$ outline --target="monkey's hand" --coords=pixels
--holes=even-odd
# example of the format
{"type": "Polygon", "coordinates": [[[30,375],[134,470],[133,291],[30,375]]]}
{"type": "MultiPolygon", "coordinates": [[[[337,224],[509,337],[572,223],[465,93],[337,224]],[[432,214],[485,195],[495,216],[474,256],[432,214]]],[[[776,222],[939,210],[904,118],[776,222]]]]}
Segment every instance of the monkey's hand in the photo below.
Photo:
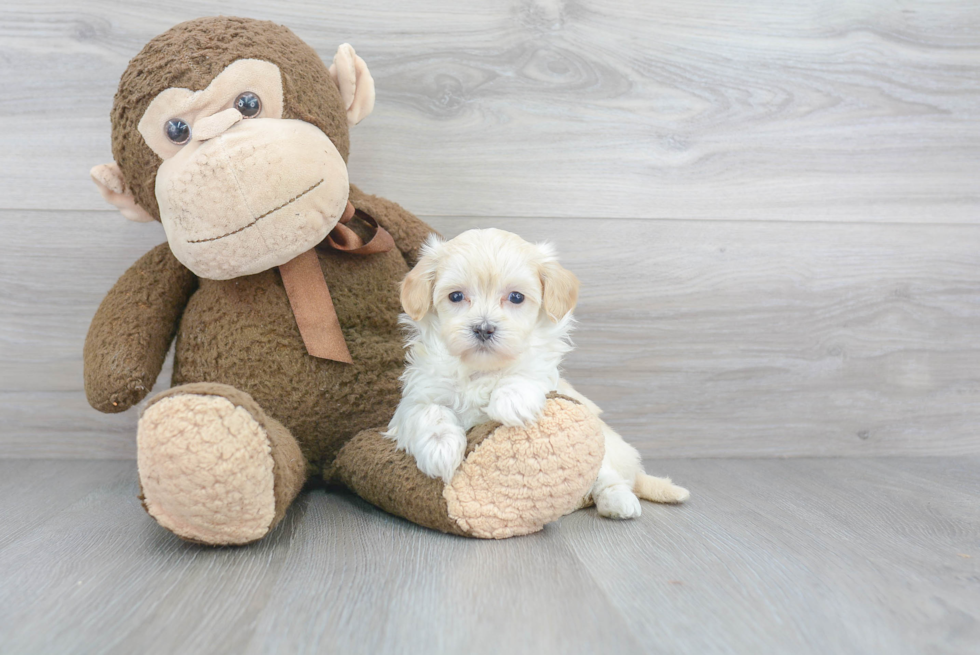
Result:
{"type": "Polygon", "coordinates": [[[166,242],[146,254],[123,274],[101,303],[91,323],[84,346],[84,381],[88,401],[97,410],[109,413],[122,412],[143,399],[153,386],[160,371],[184,309],[197,284],[197,278],[174,258],[166,242]]]}

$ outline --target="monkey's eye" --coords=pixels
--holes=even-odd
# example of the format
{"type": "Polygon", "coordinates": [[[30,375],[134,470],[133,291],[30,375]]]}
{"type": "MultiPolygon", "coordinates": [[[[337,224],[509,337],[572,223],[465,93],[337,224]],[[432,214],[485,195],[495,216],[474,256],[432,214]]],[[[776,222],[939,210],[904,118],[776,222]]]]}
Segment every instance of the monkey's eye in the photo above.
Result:
{"type": "Polygon", "coordinates": [[[190,126],[185,122],[178,118],[172,118],[165,124],[165,132],[168,139],[175,144],[180,145],[186,144],[190,140],[191,134],[190,126]]]}
{"type": "Polygon", "coordinates": [[[261,110],[261,102],[258,96],[251,92],[244,92],[237,97],[234,106],[245,118],[252,118],[259,114],[261,110]]]}
{"type": "Polygon", "coordinates": [[[509,298],[510,302],[516,304],[521,304],[524,300],[524,294],[515,291],[510,294],[509,298]]]}
{"type": "Polygon", "coordinates": [[[454,291],[449,294],[449,300],[454,303],[460,303],[464,298],[464,294],[458,291],[454,291]]]}

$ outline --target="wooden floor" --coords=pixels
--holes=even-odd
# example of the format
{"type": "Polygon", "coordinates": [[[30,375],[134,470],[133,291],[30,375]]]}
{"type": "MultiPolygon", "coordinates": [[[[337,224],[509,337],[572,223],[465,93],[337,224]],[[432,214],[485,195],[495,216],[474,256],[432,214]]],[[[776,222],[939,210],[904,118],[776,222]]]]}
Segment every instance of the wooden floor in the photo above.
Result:
{"type": "MultiPolygon", "coordinates": [[[[0,3],[0,72],[5,141],[0,151],[0,655],[47,653],[666,653],[827,654],[980,653],[980,2],[969,0],[828,2],[683,0],[441,0],[332,2],[38,0],[0,3]],[[181,543],[150,520],[136,501],[135,427],[139,409],[103,416],[88,406],[82,388],[82,346],[90,319],[117,276],[164,237],[161,225],[126,222],[98,196],[87,171],[111,160],[109,110],[125,65],[149,39],[182,20],[217,14],[247,15],[286,24],[328,61],[342,41],[354,44],[377,80],[377,109],[351,133],[350,181],[402,204],[449,237],[471,227],[498,227],[552,242],[583,283],[567,377],[604,408],[609,422],[694,495],[679,508],[645,505],[641,520],[614,524],[582,511],[533,536],[493,544],[448,537],[390,518],[348,494],[317,491],[303,495],[274,536],[249,548],[211,550],[181,543]]],[[[167,367],[155,389],[170,385],[167,367]]]]}
{"type": "Polygon", "coordinates": [[[647,466],[692,488],[692,501],[678,508],[644,504],[642,518],[626,523],[599,519],[593,510],[579,511],[533,536],[497,542],[469,540],[432,532],[384,514],[346,493],[317,490],[304,494],[280,527],[267,540],[245,548],[214,549],[185,544],[157,526],[140,508],[133,461],[0,460],[0,653],[752,653],[976,653],[980,640],[980,457],[936,458],[697,460],[673,460],[647,466]]]}

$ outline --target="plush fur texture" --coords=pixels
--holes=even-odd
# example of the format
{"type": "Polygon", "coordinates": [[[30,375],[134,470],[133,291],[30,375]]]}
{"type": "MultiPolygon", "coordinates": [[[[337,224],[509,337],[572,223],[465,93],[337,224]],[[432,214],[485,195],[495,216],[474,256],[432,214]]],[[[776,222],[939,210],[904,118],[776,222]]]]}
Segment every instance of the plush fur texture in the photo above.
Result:
{"type": "Polygon", "coordinates": [[[131,61],[121,79],[112,110],[112,152],[137,203],[159,220],[155,189],[155,176],[161,160],[144,141],[137,129],[138,123],[149,105],[160,92],[172,87],[201,91],[230,64],[240,59],[257,59],[274,63],[283,73],[284,118],[302,120],[322,130],[334,144],[346,163],[349,151],[349,136],[347,115],[340,91],[329,75],[328,69],[314,50],[285,27],[271,22],[231,17],[209,17],[185,22],[152,39],[131,61]]]}
{"type": "Polygon", "coordinates": [[[688,492],[664,479],[655,482],[644,474],[638,452],[597,417],[602,411],[558,376],[562,359],[571,348],[569,334],[579,281],[559,264],[552,246],[531,244],[512,233],[491,229],[470,230],[445,243],[435,236],[427,241],[422,258],[402,285],[402,303],[408,313],[405,320],[410,329],[408,366],[403,376],[403,397],[385,434],[416,459],[420,471],[455,485],[465,451],[465,431],[489,419],[506,425],[530,429],[542,419],[546,396],[553,389],[579,400],[595,419],[605,439],[605,457],[591,494],[602,517],[631,518],[641,514],[635,491],[642,488],[650,499],[675,503],[688,498],[688,492]]]}
{"type": "MultiPolygon", "coordinates": [[[[312,478],[345,483],[388,509],[386,487],[420,490],[402,514],[429,526],[471,536],[502,535],[500,524],[462,523],[468,510],[453,518],[442,482],[414,487],[402,464],[382,447],[390,444],[372,428],[387,424],[398,402],[404,358],[399,319],[399,282],[416,262],[419,249],[432,229],[398,205],[349,186],[349,200],[357,211],[348,226],[366,240],[372,234],[365,212],[392,235],[397,249],[363,256],[317,246],[316,258],[329,289],[353,365],[309,356],[277,268],[217,281],[196,275],[174,257],[172,245],[162,244],[136,262],[107,294],[93,319],[84,347],[85,387],[90,403],[100,411],[121,412],[144,399],[156,380],[170,344],[175,341],[173,387],[146,407],[136,437],[145,508],[163,525],[185,539],[212,544],[248,543],[265,535],[281,520],[299,489],[312,478]]],[[[133,219],[160,218],[154,190],[161,161],[136,129],[153,98],[169,88],[201,90],[237,59],[252,59],[274,63],[282,75],[282,116],[323,132],[346,162],[349,142],[347,125],[368,112],[373,101],[356,90],[371,79],[363,61],[346,48],[332,77],[315,52],[284,27],[250,19],[212,18],[182,23],[148,43],[124,72],[112,111],[113,151],[118,161],[92,171],[104,195],[133,219]],[[346,85],[342,101],[338,84],[346,85]]],[[[508,477],[502,506],[514,507],[511,496],[540,498],[535,515],[512,533],[535,529],[565,512],[553,487],[528,478],[528,487],[508,477]]],[[[565,474],[550,479],[567,495],[583,495],[601,457],[601,449],[575,447],[581,458],[567,461],[565,474]]],[[[215,114],[201,116],[206,136],[244,132],[244,122],[214,107],[215,114]]],[[[576,444],[597,440],[593,425],[564,438],[576,444]]],[[[494,492],[482,490],[481,517],[494,502],[494,492]]],[[[526,438],[519,431],[501,437],[500,446],[526,438]]],[[[480,470],[470,466],[467,480],[482,480],[480,470]]]]}
{"type": "Polygon", "coordinates": [[[125,411],[143,399],[154,385],[175,335],[180,318],[189,299],[198,287],[198,278],[178,262],[165,242],[152,249],[126,271],[103,300],[90,325],[83,350],[85,390],[89,403],[100,412],[113,413],[125,411]]]}
{"type": "Polygon", "coordinates": [[[378,430],[364,430],[346,443],[338,454],[332,469],[332,481],[346,486],[364,499],[387,512],[407,519],[425,527],[452,534],[463,535],[467,534],[449,514],[444,495],[444,482],[424,475],[418,470],[412,457],[397,449],[394,443],[381,435],[378,430]]]}
{"type": "Polygon", "coordinates": [[[307,478],[306,462],[296,442],[282,424],[267,416],[249,395],[225,385],[198,383],[175,388],[156,396],[142,414],[138,432],[138,461],[144,508],[161,524],[187,540],[223,545],[248,543],[262,537],[281,520],[307,478]]]}
{"type": "Polygon", "coordinates": [[[235,129],[205,143],[191,142],[181,154],[165,161],[159,170],[157,192],[162,219],[172,251],[183,264],[201,277],[224,280],[257,273],[284,264],[323,241],[338,222],[348,203],[349,185],[346,166],[328,138],[307,123],[274,119],[242,121],[235,129]],[[287,170],[280,171],[283,162],[291,163],[287,170]],[[209,183],[205,188],[200,179],[209,177],[209,183]]]}
{"type": "Polygon", "coordinates": [[[506,428],[495,422],[482,423],[468,431],[463,463],[449,484],[423,474],[418,468],[413,457],[376,431],[364,431],[344,446],[336,461],[338,479],[366,499],[389,512],[431,528],[455,534],[498,539],[539,531],[545,524],[580,507],[583,503],[583,495],[597,475],[603,452],[602,432],[594,415],[573,399],[552,393],[546,402],[541,419],[528,428],[506,428]]]}
{"type": "Polygon", "coordinates": [[[286,263],[320,243],[335,226],[348,206],[349,182],[346,164],[328,136],[321,129],[305,121],[283,118],[282,72],[273,63],[255,60],[238,60],[225,69],[201,92],[171,87],[157,96],[139,122],[140,133],[147,145],[164,160],[156,173],[155,193],[160,217],[174,255],[199,277],[222,280],[257,273],[286,263]],[[173,143],[164,128],[175,117],[186,123],[187,135],[184,143],[173,143]],[[252,94],[257,100],[256,113],[246,118],[233,103],[244,93],[252,94]]]}
{"type": "Polygon", "coordinates": [[[317,253],[352,359],[353,365],[309,357],[296,323],[278,270],[225,281],[200,280],[200,287],[187,303],[176,339],[173,381],[175,385],[201,381],[220,382],[246,392],[284,424],[300,443],[311,466],[318,467],[332,460],[345,441],[362,429],[385,424],[397,403],[404,356],[397,321],[398,308],[397,281],[408,268],[398,251],[362,257],[327,249],[317,253]]]}
{"type": "Polygon", "coordinates": [[[353,47],[349,44],[341,44],[328,71],[341,93],[349,124],[356,125],[373,110],[375,99],[375,88],[373,79],[363,59],[357,55],[353,47]]]}
{"type": "MultiPolygon", "coordinates": [[[[188,395],[202,397],[212,396],[226,401],[249,415],[261,428],[265,433],[273,463],[274,488],[273,492],[275,504],[274,516],[269,528],[274,527],[284,516],[291,503],[304,486],[310,474],[308,463],[304,457],[296,441],[285,426],[266,414],[262,408],[246,393],[229,386],[216,383],[202,382],[174,387],[157,395],[149,402],[144,410],[141,420],[153,405],[165,399],[188,395]]],[[[167,412],[171,419],[176,412],[167,412]]],[[[233,447],[229,442],[225,447],[233,447]]]]}
{"type": "Polygon", "coordinates": [[[596,478],[603,454],[602,432],[597,418],[577,402],[567,397],[558,396],[546,401],[540,415],[526,427],[496,427],[490,437],[471,453],[467,447],[466,456],[444,491],[448,512],[462,529],[476,537],[501,539],[535,532],[553,519],[578,509],[582,503],[582,491],[596,478]]]}

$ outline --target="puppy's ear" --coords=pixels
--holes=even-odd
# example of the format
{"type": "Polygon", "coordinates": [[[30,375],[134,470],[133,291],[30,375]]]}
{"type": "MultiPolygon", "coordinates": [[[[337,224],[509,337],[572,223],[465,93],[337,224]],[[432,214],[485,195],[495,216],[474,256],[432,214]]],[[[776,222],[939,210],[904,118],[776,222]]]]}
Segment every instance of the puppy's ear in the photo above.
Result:
{"type": "Polygon", "coordinates": [[[421,249],[419,261],[402,282],[400,296],[402,307],[412,320],[419,321],[429,310],[432,303],[432,296],[437,266],[436,252],[443,242],[436,236],[432,234],[421,249]]]}
{"type": "Polygon", "coordinates": [[[554,322],[558,322],[575,307],[578,298],[579,282],[575,275],[563,267],[555,260],[549,257],[541,264],[539,271],[543,289],[542,300],[542,306],[550,319],[554,322]]]}

